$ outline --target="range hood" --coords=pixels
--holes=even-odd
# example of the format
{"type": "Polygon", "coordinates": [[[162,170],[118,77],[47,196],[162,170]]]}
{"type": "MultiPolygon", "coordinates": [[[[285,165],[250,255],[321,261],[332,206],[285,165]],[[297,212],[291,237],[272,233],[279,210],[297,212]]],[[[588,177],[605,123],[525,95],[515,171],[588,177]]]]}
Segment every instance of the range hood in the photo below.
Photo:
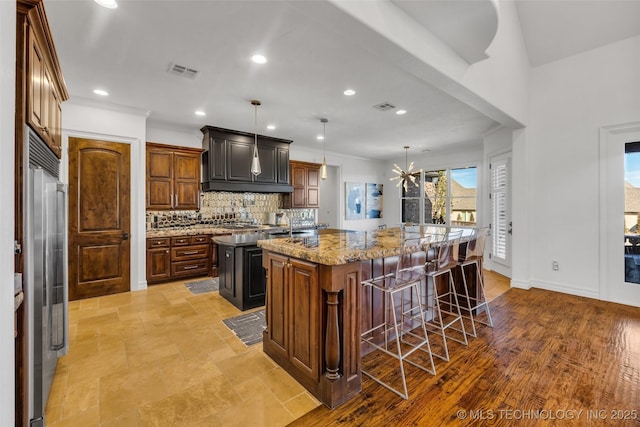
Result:
{"type": "Polygon", "coordinates": [[[203,144],[204,151],[202,156],[203,170],[203,181],[201,187],[202,191],[258,192],[263,193],[290,193],[294,190],[290,183],[289,168],[289,145],[293,141],[259,135],[257,141],[262,173],[256,177],[250,172],[252,159],[255,134],[251,133],[209,126],[205,126],[200,130],[204,133],[203,144]]]}

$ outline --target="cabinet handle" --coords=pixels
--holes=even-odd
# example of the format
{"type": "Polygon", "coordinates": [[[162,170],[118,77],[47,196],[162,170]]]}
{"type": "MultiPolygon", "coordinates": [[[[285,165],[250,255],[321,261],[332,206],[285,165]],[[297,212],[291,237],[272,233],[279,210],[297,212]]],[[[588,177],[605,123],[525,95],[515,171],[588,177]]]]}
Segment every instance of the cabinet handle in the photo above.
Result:
{"type": "Polygon", "coordinates": [[[190,255],[197,254],[200,252],[196,250],[197,251],[187,251],[183,252],[183,255],[190,255]]]}
{"type": "Polygon", "coordinates": [[[184,267],[184,270],[188,270],[200,268],[200,266],[196,265],[192,266],[188,266],[184,267]]]}

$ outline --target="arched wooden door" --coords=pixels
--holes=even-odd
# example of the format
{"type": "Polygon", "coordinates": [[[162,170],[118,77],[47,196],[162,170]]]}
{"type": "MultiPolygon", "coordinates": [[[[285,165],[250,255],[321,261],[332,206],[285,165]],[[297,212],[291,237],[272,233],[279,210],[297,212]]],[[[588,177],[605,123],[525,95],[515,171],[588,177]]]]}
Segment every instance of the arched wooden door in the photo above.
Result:
{"type": "Polygon", "coordinates": [[[130,146],[126,144],[78,138],[69,138],[69,299],[74,300],[128,291],[130,286],[130,146]]]}

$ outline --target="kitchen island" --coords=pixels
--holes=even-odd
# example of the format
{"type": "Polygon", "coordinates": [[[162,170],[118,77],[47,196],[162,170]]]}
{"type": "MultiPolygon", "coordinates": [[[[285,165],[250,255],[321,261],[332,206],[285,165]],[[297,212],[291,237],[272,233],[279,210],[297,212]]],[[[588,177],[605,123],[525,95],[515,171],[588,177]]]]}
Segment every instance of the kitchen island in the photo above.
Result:
{"type": "MultiPolygon", "coordinates": [[[[396,263],[404,234],[400,227],[370,232],[356,232],[330,229],[320,230],[313,236],[257,241],[263,251],[263,266],[266,270],[267,284],[266,314],[267,326],[264,332],[263,351],[329,408],[335,408],[361,391],[360,330],[377,321],[383,314],[382,302],[361,291],[362,280],[389,272],[396,263]]],[[[447,228],[435,226],[419,230],[419,232],[443,235],[447,228]]]]}

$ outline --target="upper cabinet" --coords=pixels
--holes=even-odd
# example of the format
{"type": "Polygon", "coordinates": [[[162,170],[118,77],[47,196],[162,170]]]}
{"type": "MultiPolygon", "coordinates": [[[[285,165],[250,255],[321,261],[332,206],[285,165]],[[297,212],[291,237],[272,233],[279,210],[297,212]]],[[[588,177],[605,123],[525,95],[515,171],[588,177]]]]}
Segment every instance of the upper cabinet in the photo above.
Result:
{"type": "Polygon", "coordinates": [[[17,66],[18,87],[24,87],[24,92],[17,90],[17,94],[25,94],[24,100],[21,95],[16,96],[17,111],[24,115],[24,120],[44,141],[60,159],[62,154],[61,121],[61,103],[69,98],[66,89],[49,29],[42,1],[29,1],[23,0],[17,2],[17,43],[18,47],[17,66]]]}
{"type": "Polygon", "coordinates": [[[320,164],[295,161],[290,162],[291,177],[293,192],[285,198],[285,206],[289,208],[319,208],[320,174],[320,164]]]}
{"type": "Polygon", "coordinates": [[[200,130],[204,133],[203,146],[205,152],[203,156],[203,179],[202,188],[206,191],[241,191],[264,192],[292,192],[289,177],[289,144],[293,141],[258,135],[258,152],[261,168],[261,174],[255,176],[250,172],[254,146],[254,134],[209,126],[205,126],[200,130]]]}
{"type": "Polygon", "coordinates": [[[165,145],[147,142],[146,151],[146,191],[147,199],[146,208],[152,210],[191,210],[199,208],[200,168],[202,150],[190,148],[165,145]]]}

